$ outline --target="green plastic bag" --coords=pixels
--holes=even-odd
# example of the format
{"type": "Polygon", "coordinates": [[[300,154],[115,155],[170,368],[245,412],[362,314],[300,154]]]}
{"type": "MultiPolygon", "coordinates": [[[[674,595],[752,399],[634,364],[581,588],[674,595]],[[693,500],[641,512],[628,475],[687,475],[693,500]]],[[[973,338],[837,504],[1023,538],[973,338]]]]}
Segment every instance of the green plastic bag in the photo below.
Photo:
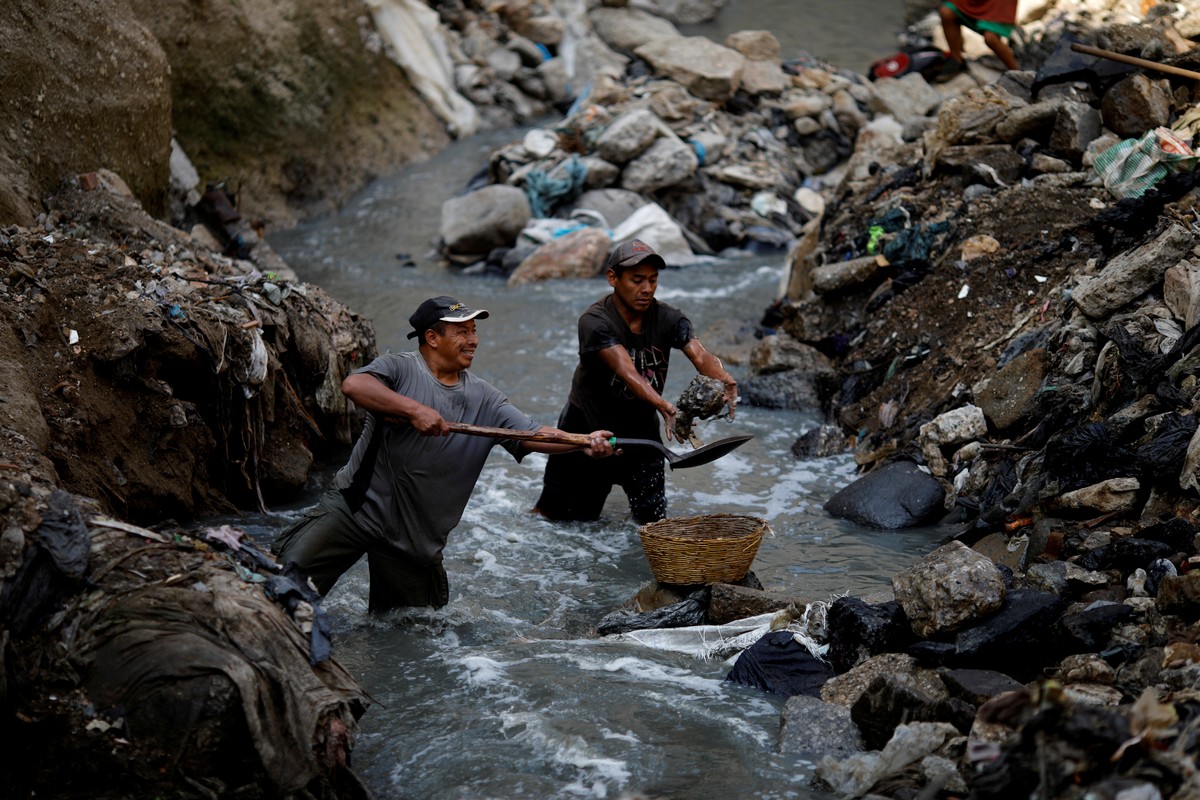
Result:
{"type": "Polygon", "coordinates": [[[1136,139],[1127,139],[1111,147],[1098,155],[1094,162],[1094,168],[1108,190],[1119,199],[1139,197],[1171,172],[1189,171],[1195,168],[1198,159],[1190,144],[1169,128],[1159,127],[1136,139]]]}

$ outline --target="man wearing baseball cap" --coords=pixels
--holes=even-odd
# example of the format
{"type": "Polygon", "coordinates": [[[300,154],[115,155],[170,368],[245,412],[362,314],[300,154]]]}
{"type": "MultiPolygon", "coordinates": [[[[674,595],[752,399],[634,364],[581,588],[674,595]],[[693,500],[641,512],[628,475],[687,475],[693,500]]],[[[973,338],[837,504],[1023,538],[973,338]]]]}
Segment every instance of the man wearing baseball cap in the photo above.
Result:
{"type": "Polygon", "coordinates": [[[326,594],[344,572],[366,554],[370,573],[369,608],[375,612],[403,606],[444,606],[450,597],[441,555],[451,531],[458,523],[492,446],[500,444],[520,462],[528,450],[555,454],[574,450],[595,458],[611,455],[608,430],[593,430],[588,447],[451,434],[449,422],[527,431],[549,431],[516,408],[494,386],[469,372],[479,341],[475,321],[489,318],[489,311],[471,308],[453,297],[441,296],[425,300],[408,319],[413,329],[407,336],[418,340],[418,351],[383,355],[346,377],[341,386],[345,396],[368,415],[347,463],[336,475],[318,505],[276,539],[274,547],[281,562],[295,562],[314,582],[320,594],[326,594]]]}
{"type": "MultiPolygon", "coordinates": [[[[579,356],[567,402],[557,423],[562,430],[580,432],[601,428],[612,431],[619,437],[661,440],[658,419],[661,415],[668,439],[672,438],[676,407],[662,396],[671,349],[682,350],[700,374],[722,381],[731,417],[737,397],[737,384],[714,355],[706,351],[694,333],[691,322],[680,309],[655,300],[659,271],[666,266],[663,258],[642,240],[634,239],[617,245],[608,256],[606,276],[613,292],[588,307],[578,322],[579,356]]],[[[597,520],[614,484],[625,490],[634,520],[641,524],[666,517],[664,464],[660,455],[645,448],[633,448],[604,461],[591,462],[575,453],[551,454],[545,472],[543,490],[534,511],[554,520],[597,520]]]]}

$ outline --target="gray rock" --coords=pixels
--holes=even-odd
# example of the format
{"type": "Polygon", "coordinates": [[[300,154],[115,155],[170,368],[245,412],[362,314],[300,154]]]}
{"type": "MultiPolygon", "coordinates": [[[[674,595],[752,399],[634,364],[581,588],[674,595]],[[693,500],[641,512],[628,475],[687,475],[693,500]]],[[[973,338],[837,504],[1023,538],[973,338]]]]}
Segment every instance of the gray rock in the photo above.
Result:
{"type": "Polygon", "coordinates": [[[825,458],[845,452],[848,447],[848,440],[840,427],[835,425],[823,424],[802,434],[791,447],[792,454],[799,459],[825,458]]]}
{"type": "Polygon", "coordinates": [[[902,123],[914,118],[928,116],[942,103],[942,95],[918,73],[910,73],[901,77],[875,82],[875,93],[870,104],[873,110],[889,114],[902,123]]]}
{"type": "Polygon", "coordinates": [[[1175,264],[1190,252],[1195,243],[1195,238],[1187,228],[1177,223],[1172,223],[1154,240],[1117,256],[1110,261],[1098,275],[1083,278],[1071,295],[1084,314],[1093,319],[1106,317],[1159,284],[1167,268],[1175,264]]]}
{"type": "Polygon", "coordinates": [[[1044,143],[1048,141],[1062,103],[1060,99],[1040,101],[1034,104],[1013,109],[1004,119],[997,123],[995,130],[998,137],[1005,142],[1015,142],[1024,138],[1033,138],[1044,143]]]}
{"type": "Polygon", "coordinates": [[[810,410],[820,407],[822,396],[828,393],[826,389],[818,385],[820,377],[798,370],[793,370],[765,375],[751,376],[739,381],[739,396],[742,403],[761,407],[800,410],[810,410]]]}
{"type": "Polygon", "coordinates": [[[679,24],[689,25],[708,21],[714,19],[728,0],[632,0],[632,5],[643,8],[655,15],[672,21],[679,24]]]}
{"type": "Polygon", "coordinates": [[[677,39],[682,37],[677,28],[667,20],[642,10],[627,8],[602,7],[591,10],[588,15],[595,32],[605,44],[619,51],[632,52],[642,45],[659,38],[677,39]]]}
{"type": "Polygon", "coordinates": [[[836,493],[823,507],[834,517],[849,519],[862,524],[881,529],[901,529],[915,526],[929,521],[942,512],[945,493],[941,483],[910,461],[897,461],[879,467],[836,493]]]}
{"type": "Polygon", "coordinates": [[[1171,109],[1171,91],[1169,82],[1165,80],[1152,80],[1141,72],[1135,72],[1119,82],[1106,92],[1101,102],[1101,112],[1104,124],[1123,138],[1139,138],[1149,130],[1169,124],[1171,109]]]}
{"type": "Polygon", "coordinates": [[[666,130],[665,125],[651,111],[644,109],[636,109],[619,116],[609,124],[596,142],[595,149],[598,155],[609,162],[620,165],[626,164],[640,154],[662,133],[666,130]]]}
{"type": "Polygon", "coordinates": [[[1057,154],[1076,163],[1080,162],[1090,143],[1101,134],[1102,122],[1099,110],[1086,103],[1067,101],[1062,104],[1057,115],[1049,143],[1050,148],[1057,154]]]}
{"type": "Polygon", "coordinates": [[[1189,329],[1200,320],[1200,267],[1188,260],[1183,260],[1166,270],[1163,282],[1163,299],[1176,318],[1183,321],[1184,327],[1189,329]]]}
{"type": "Polygon", "coordinates": [[[907,654],[887,652],[874,656],[842,674],[837,675],[826,682],[821,691],[821,700],[850,708],[879,675],[907,675],[918,690],[932,697],[944,697],[948,696],[945,688],[936,671],[920,666],[916,659],[907,654]]]}
{"type": "Polygon", "coordinates": [[[1024,582],[1025,588],[1042,590],[1063,597],[1076,597],[1094,589],[1103,589],[1110,581],[1104,573],[1086,569],[1070,561],[1047,561],[1043,564],[1034,564],[1026,571],[1024,582]]]}
{"type": "Polygon", "coordinates": [[[750,355],[750,367],[753,375],[762,375],[795,370],[800,370],[810,374],[826,374],[832,376],[835,371],[829,359],[817,349],[796,340],[786,333],[780,333],[763,337],[754,347],[750,355]]]}
{"type": "Polygon", "coordinates": [[[1001,608],[1005,595],[1004,578],[994,563],[985,556],[956,541],[951,541],[893,577],[892,582],[896,598],[908,617],[914,632],[923,637],[954,631],[967,622],[984,616],[1001,608]]]}
{"type": "Polygon", "coordinates": [[[781,729],[778,748],[780,753],[799,756],[814,766],[825,756],[840,759],[861,751],[863,744],[857,729],[851,720],[849,708],[804,695],[795,695],[787,699],[781,717],[781,729]]]}
{"type": "Polygon", "coordinates": [[[1030,417],[1036,408],[1037,397],[1048,368],[1048,357],[1044,348],[1038,348],[1020,355],[1001,368],[976,395],[976,401],[986,417],[997,430],[1002,431],[1013,427],[1030,417]]]}
{"type": "Polygon", "coordinates": [[[791,78],[778,64],[772,62],[747,60],[743,66],[739,88],[751,95],[779,95],[792,85],[791,78]]]}
{"type": "Polygon", "coordinates": [[[654,39],[636,48],[635,55],[646,60],[657,74],[675,81],[697,97],[716,102],[724,102],[730,99],[739,87],[745,58],[736,51],[713,42],[703,37],[687,37],[680,39],[654,39]]]}
{"type": "Polygon", "coordinates": [[[1129,477],[1119,477],[1105,480],[1092,485],[1065,493],[1056,498],[1048,504],[1050,510],[1061,513],[1070,512],[1078,513],[1088,516],[1126,512],[1131,510],[1137,505],[1141,484],[1137,478],[1129,477]]]}
{"type": "Polygon", "coordinates": [[[763,30],[744,30],[728,35],[724,41],[724,45],[739,52],[748,59],[754,61],[769,61],[778,62],[781,56],[781,46],[777,37],[769,31],[763,30]]]}
{"type": "Polygon", "coordinates": [[[693,148],[672,135],[657,139],[639,156],[627,165],[621,176],[621,188],[639,193],[648,193],[675,185],[692,176],[699,166],[698,158],[693,148]]]}
{"type": "Polygon", "coordinates": [[[820,295],[833,293],[864,284],[875,276],[881,268],[877,256],[870,255],[862,257],[819,265],[811,270],[812,290],[820,295]]]}
{"type": "Polygon", "coordinates": [[[441,235],[448,254],[467,255],[484,255],[496,247],[510,246],[531,217],[531,208],[525,193],[516,187],[498,184],[487,186],[472,193],[447,200],[442,207],[441,235]]]}

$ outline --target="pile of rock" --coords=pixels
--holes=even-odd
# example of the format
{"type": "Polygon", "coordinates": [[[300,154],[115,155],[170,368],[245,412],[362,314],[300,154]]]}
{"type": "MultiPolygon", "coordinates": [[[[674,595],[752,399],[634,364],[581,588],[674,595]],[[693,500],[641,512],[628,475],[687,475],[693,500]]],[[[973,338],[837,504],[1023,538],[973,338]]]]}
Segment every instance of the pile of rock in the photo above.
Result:
{"type": "MultiPolygon", "coordinates": [[[[937,522],[948,526],[948,544],[893,579],[894,598],[840,598],[831,603],[818,637],[835,674],[815,696],[793,696],[785,709],[780,749],[812,759],[817,783],[846,797],[1193,797],[1198,793],[1196,687],[1200,509],[1196,361],[1200,338],[1200,178],[1187,158],[1136,187],[1112,170],[1113,154],[1164,141],[1163,127],[1189,145],[1198,130],[1194,79],[1080,54],[1073,41],[1185,70],[1200,67],[1197,32],[1172,4],[1131,23],[1129,8],[1095,26],[1102,14],[1047,15],[1024,53],[1037,68],[980,83],[979,70],[936,89],[914,74],[872,86],[872,98],[906,90],[905,114],[878,114],[860,127],[838,181],[791,250],[787,298],[766,319],[774,330],[752,350],[752,376],[739,383],[745,400],[783,407],[823,406],[830,424],[796,444],[805,459],[850,445],[867,475],[829,503],[830,512],[887,530],[937,522]]],[[[740,609],[785,606],[792,599],[739,587],[740,609]]],[[[720,623],[713,605],[732,590],[714,587],[704,621],[720,623]]]]}
{"type": "MultiPolygon", "coordinates": [[[[1196,580],[1199,549],[1195,357],[1200,240],[1196,162],[1185,160],[1136,191],[1105,166],[1104,153],[1117,145],[1161,141],[1163,126],[1189,144],[1197,131],[1195,81],[1082,57],[1062,37],[1035,71],[1013,72],[940,103],[936,114],[884,128],[878,119],[861,131],[839,188],[792,252],[788,297],[778,310],[776,333],[759,344],[760,374],[741,383],[743,393],[785,406],[791,397],[819,396],[835,431],[810,437],[825,444],[847,434],[867,475],[827,506],[831,512],[886,529],[938,522],[950,525],[951,542],[893,580],[895,600],[838,599],[827,617],[828,658],[837,673],[816,697],[793,698],[785,710],[782,748],[818,760],[817,779],[843,796],[1102,797],[1193,797],[1196,792],[1196,580]],[[800,352],[820,366],[794,367],[800,352]]],[[[1071,26],[1079,42],[1195,71],[1200,51],[1160,10],[1138,25],[1071,26]]]]}
{"type": "Polygon", "coordinates": [[[603,262],[596,233],[611,239],[644,238],[676,265],[733,248],[783,252],[823,206],[818,178],[845,160],[858,133],[877,109],[907,109],[912,102],[905,92],[877,92],[864,77],[806,59],[781,60],[780,44],[769,31],[743,31],[718,44],[702,37],[684,37],[670,22],[639,9],[602,6],[587,12],[596,50],[606,56],[563,119],[551,128],[538,129],[492,154],[484,185],[446,203],[443,210],[442,251],[448,260],[510,274],[514,283],[566,275],[595,275],[603,262]],[[554,247],[553,258],[533,257],[538,247],[554,247]]]}

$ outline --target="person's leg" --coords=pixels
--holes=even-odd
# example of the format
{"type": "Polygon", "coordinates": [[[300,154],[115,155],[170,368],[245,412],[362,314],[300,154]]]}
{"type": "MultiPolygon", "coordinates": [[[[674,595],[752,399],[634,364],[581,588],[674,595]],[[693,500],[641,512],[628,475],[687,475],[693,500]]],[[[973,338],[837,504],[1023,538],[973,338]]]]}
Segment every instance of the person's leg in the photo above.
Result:
{"type": "Polygon", "coordinates": [[[311,579],[321,595],[327,594],[342,574],[357,562],[367,550],[369,539],[353,520],[341,499],[340,493],[335,489],[326,493],[317,506],[307,512],[303,518],[281,533],[273,543],[272,548],[277,554],[277,560],[281,563],[293,562],[311,579]]]}
{"type": "Polygon", "coordinates": [[[588,456],[577,452],[549,455],[543,481],[543,489],[533,511],[551,520],[562,521],[599,519],[613,483],[601,466],[588,456]]]}
{"type": "MultiPolygon", "coordinates": [[[[543,479],[543,490],[532,511],[549,519],[559,521],[588,521],[598,519],[614,482],[604,463],[579,452],[549,455],[543,479]]],[[[592,430],[582,410],[567,402],[560,414],[557,426],[560,430],[575,433],[586,433],[592,430]]]]}
{"type": "Polygon", "coordinates": [[[651,460],[643,459],[627,463],[622,475],[621,484],[627,496],[632,517],[640,525],[666,518],[667,505],[665,491],[665,470],[663,460],[656,458],[651,460]]]}
{"type": "Polygon", "coordinates": [[[369,610],[373,612],[382,612],[401,607],[426,607],[441,608],[448,603],[448,579],[441,560],[431,565],[419,564],[399,553],[387,542],[378,542],[367,552],[370,577],[369,610]]]}
{"type": "Polygon", "coordinates": [[[960,63],[963,61],[963,43],[962,24],[955,9],[946,3],[939,7],[939,14],[944,35],[947,42],[948,54],[951,59],[960,63]]]}
{"type": "Polygon", "coordinates": [[[997,56],[1008,70],[1018,70],[1019,66],[1012,51],[1006,42],[1004,38],[994,31],[986,30],[983,33],[984,40],[987,45],[997,56]]]}

